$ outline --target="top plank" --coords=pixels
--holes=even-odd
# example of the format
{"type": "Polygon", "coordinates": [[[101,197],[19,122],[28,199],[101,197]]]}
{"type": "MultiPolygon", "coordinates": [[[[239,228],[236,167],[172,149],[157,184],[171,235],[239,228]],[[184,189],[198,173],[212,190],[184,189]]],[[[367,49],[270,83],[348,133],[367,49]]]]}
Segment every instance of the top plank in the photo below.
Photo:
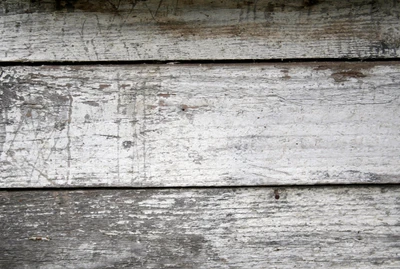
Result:
{"type": "Polygon", "coordinates": [[[310,1],[298,0],[239,0],[235,1],[223,0],[111,0],[107,1],[55,0],[34,1],[24,0],[2,0],[0,4],[0,61],[85,61],[196,60],[320,58],[395,58],[400,56],[400,1],[368,0],[347,1],[343,0],[310,1]]]}

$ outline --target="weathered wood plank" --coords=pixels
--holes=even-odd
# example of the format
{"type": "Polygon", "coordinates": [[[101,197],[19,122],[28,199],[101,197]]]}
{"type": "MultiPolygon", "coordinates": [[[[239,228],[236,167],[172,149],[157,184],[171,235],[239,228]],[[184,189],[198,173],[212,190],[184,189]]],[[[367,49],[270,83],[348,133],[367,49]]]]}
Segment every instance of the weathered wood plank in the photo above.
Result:
{"type": "Polygon", "coordinates": [[[378,63],[319,63],[315,64],[291,64],[205,65],[75,66],[11,67],[3,68],[1,80],[0,157],[0,187],[84,186],[218,186],[231,185],[359,183],[400,183],[400,64],[378,63]]]}
{"type": "Polygon", "coordinates": [[[192,1],[158,0],[62,1],[1,0],[0,5],[0,61],[73,61],[124,60],[182,60],[205,59],[270,59],[293,58],[357,58],[380,57],[385,58],[400,57],[400,0],[389,1],[381,0],[323,0],[317,1],[289,0],[230,1],[196,0],[192,1]]]}
{"type": "Polygon", "coordinates": [[[6,268],[222,268],[400,268],[400,187],[346,187],[219,189],[171,190],[115,190],[0,192],[0,267],[6,268]]]}

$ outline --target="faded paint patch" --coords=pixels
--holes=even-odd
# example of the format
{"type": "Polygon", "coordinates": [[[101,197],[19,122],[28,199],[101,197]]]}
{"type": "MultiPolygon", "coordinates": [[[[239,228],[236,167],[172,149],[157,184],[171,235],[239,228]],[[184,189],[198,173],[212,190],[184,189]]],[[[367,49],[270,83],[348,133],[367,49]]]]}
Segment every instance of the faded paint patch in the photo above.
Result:
{"type": "Polygon", "coordinates": [[[7,111],[13,106],[16,100],[23,100],[23,98],[18,96],[14,89],[18,83],[16,79],[8,74],[4,75],[5,71],[1,70],[0,75],[1,80],[0,83],[0,157],[2,153],[6,139],[6,125],[9,124],[7,115],[8,115],[7,111]]]}
{"type": "Polygon", "coordinates": [[[90,106],[97,107],[99,107],[99,103],[94,101],[83,101],[85,102],[81,102],[90,106]]]}
{"type": "MultiPolygon", "coordinates": [[[[364,182],[377,183],[382,181],[388,175],[382,175],[375,173],[358,171],[356,170],[349,170],[345,171],[337,172],[322,171],[318,171],[314,173],[314,177],[315,175],[319,180],[323,179],[326,180],[333,180],[331,179],[342,180],[352,181],[356,180],[358,182],[364,182]]],[[[392,177],[397,177],[394,175],[392,175],[392,177]]]]}
{"type": "Polygon", "coordinates": [[[58,121],[60,122],[56,122],[54,125],[54,128],[60,131],[64,130],[66,126],[67,122],[68,121],[58,121]]]}

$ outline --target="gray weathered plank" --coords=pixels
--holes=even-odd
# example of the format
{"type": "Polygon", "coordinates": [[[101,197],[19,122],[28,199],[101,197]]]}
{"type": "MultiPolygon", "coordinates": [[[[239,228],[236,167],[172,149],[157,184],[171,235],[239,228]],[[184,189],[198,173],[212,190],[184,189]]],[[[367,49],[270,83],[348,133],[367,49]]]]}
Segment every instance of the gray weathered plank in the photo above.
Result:
{"type": "Polygon", "coordinates": [[[400,183],[400,65],[385,63],[311,63],[307,64],[191,65],[81,66],[5,67],[2,71],[1,83],[0,154],[0,187],[89,186],[222,186],[231,185],[359,183],[400,183]]]}
{"type": "Polygon", "coordinates": [[[219,1],[209,0],[146,0],[74,1],[46,0],[40,1],[18,0],[1,0],[0,5],[0,61],[87,61],[110,60],[182,60],[205,59],[261,59],[302,58],[332,58],[355,57],[359,58],[378,57],[385,58],[400,57],[400,0],[389,1],[383,0],[324,0],[316,1],[294,0],[264,0],[254,1],[240,0],[236,1],[224,0],[219,1]]]}
{"type": "Polygon", "coordinates": [[[181,268],[396,268],[400,268],[400,186],[384,187],[331,187],[307,188],[254,188],[248,189],[120,190],[36,191],[0,192],[0,268],[181,268]]]}

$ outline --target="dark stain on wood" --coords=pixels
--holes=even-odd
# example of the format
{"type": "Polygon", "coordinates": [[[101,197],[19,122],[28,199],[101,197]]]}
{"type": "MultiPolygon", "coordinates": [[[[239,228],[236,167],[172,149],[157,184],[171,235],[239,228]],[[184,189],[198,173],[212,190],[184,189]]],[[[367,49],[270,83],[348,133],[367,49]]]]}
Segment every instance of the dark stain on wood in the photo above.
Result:
{"type": "MultiPolygon", "coordinates": [[[[111,86],[110,84],[101,84],[100,86],[99,84],[99,89],[102,90],[111,86]]],[[[125,86],[126,85],[121,85],[119,86],[124,88],[125,86]]]]}
{"type": "Polygon", "coordinates": [[[196,109],[208,107],[207,105],[191,106],[187,105],[183,104],[185,105],[181,105],[181,111],[186,112],[190,110],[191,109],[196,109]]]}
{"type": "Polygon", "coordinates": [[[74,11],[75,5],[77,1],[78,0],[55,0],[55,9],[58,10],[66,9],[67,11],[72,12],[74,11]]]}
{"type": "Polygon", "coordinates": [[[116,14],[127,9],[133,9],[138,2],[143,2],[147,0],[103,0],[99,1],[85,0],[58,0],[50,1],[30,0],[30,4],[29,9],[27,9],[28,12],[45,11],[73,12],[77,11],[92,12],[96,12],[116,14]]]}
{"type": "Polygon", "coordinates": [[[90,106],[97,107],[99,107],[99,103],[94,101],[83,101],[85,102],[81,102],[90,106]]]}
{"type": "Polygon", "coordinates": [[[182,105],[181,108],[182,111],[184,112],[188,111],[188,108],[190,108],[186,105],[182,105]]]}
{"type": "Polygon", "coordinates": [[[54,129],[58,130],[59,131],[63,131],[65,129],[67,122],[68,121],[58,121],[60,122],[56,122],[54,125],[54,129]]]}
{"type": "MultiPolygon", "coordinates": [[[[309,28],[314,30],[306,33],[313,39],[318,39],[332,35],[339,38],[357,38],[373,40],[383,31],[374,30],[368,23],[363,30],[357,23],[349,23],[349,18],[344,18],[332,16],[321,17],[314,14],[310,15],[310,9],[320,12],[324,10],[328,12],[334,8],[339,10],[348,9],[355,20],[364,14],[367,5],[371,6],[371,16],[380,17],[384,14],[393,17],[399,15],[397,7],[392,3],[378,3],[379,9],[374,8],[374,2],[355,1],[350,7],[348,1],[336,1],[300,0],[287,2],[283,0],[261,1],[251,1],[245,0],[231,1],[225,0],[217,1],[207,0],[185,1],[164,0],[160,1],[128,0],[105,0],[101,1],[87,0],[65,0],[45,1],[31,0],[31,5],[24,5],[10,9],[10,13],[59,12],[71,12],[102,13],[123,18],[123,25],[135,25],[148,22],[150,28],[156,26],[161,34],[181,38],[191,38],[195,37],[208,38],[223,36],[228,37],[240,37],[244,38],[261,37],[270,38],[274,35],[277,40],[285,36],[298,36],[291,32],[293,22],[282,22],[279,18],[294,12],[301,20],[301,32],[309,28]],[[230,17],[229,20],[236,19],[239,23],[232,24],[223,19],[209,18],[210,14],[214,14],[219,9],[222,15],[224,10],[233,10],[236,18],[230,17]],[[201,15],[199,20],[191,20],[182,15],[188,12],[201,15]]],[[[371,52],[379,54],[397,55],[398,47],[394,41],[384,39],[381,43],[371,44],[371,52]]],[[[296,42],[296,37],[289,41],[296,42]]],[[[104,17],[103,19],[112,19],[104,17]]],[[[114,23],[118,27],[118,23],[114,23]]]]}
{"type": "Polygon", "coordinates": [[[308,7],[318,4],[319,1],[317,0],[304,0],[303,3],[305,7],[308,7]]]}
{"type": "Polygon", "coordinates": [[[159,28],[161,32],[177,37],[194,36],[199,36],[199,35],[203,36],[205,34],[204,29],[203,29],[196,27],[196,25],[179,20],[178,20],[170,18],[168,19],[158,19],[156,24],[159,28]]]}
{"type": "Polygon", "coordinates": [[[282,69],[281,71],[283,74],[283,78],[286,79],[290,79],[291,77],[289,74],[289,70],[287,69],[282,69]]]}
{"type": "Polygon", "coordinates": [[[126,149],[130,149],[134,144],[134,142],[130,141],[124,141],[122,144],[122,146],[126,149]]]}
{"type": "Polygon", "coordinates": [[[349,71],[337,72],[332,74],[331,77],[337,82],[341,82],[346,81],[351,78],[362,78],[366,77],[366,75],[359,71],[355,71],[351,70],[349,71]]]}
{"type": "Polygon", "coordinates": [[[158,94],[157,95],[157,96],[165,98],[168,98],[177,94],[165,93],[160,93],[158,94]]]}

